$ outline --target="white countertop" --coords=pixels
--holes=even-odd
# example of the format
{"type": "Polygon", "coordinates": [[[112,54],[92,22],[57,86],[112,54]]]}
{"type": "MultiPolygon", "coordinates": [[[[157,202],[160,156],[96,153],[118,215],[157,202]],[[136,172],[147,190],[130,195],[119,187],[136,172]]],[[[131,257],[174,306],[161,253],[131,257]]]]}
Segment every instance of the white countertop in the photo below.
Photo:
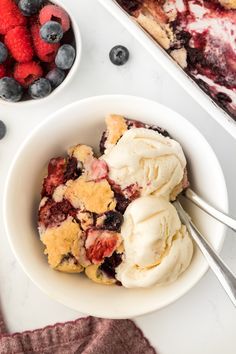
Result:
{"type": "MultiPolygon", "coordinates": [[[[62,0],[72,10],[81,28],[83,44],[82,62],[78,73],[71,84],[70,90],[57,95],[46,105],[39,102],[29,108],[16,106],[10,107],[0,103],[0,119],[6,123],[8,130],[8,134],[0,143],[0,196],[2,196],[6,174],[10,163],[20,144],[31,130],[49,114],[71,102],[81,98],[100,94],[117,93],[144,96],[161,102],[181,113],[199,129],[211,144],[217,155],[224,171],[229,194],[230,213],[236,216],[236,164],[235,159],[236,141],[228,134],[184,92],[177,83],[163,71],[153,59],[116,20],[101,7],[96,0],[62,0]],[[108,57],[110,48],[118,44],[124,44],[130,51],[130,60],[124,67],[117,67],[111,64],[108,57]]],[[[152,314],[134,319],[160,354],[235,354],[236,312],[213,274],[210,270],[205,276],[190,292],[175,303],[166,308],[152,314]]],[[[0,205],[0,278],[1,290],[0,295],[2,308],[10,332],[33,329],[55,323],[74,319],[83,316],[46,297],[27,277],[14,258],[9,246],[4,229],[2,219],[2,205],[0,205]]],[[[236,272],[236,234],[228,230],[225,243],[221,255],[230,267],[236,272]]]]}

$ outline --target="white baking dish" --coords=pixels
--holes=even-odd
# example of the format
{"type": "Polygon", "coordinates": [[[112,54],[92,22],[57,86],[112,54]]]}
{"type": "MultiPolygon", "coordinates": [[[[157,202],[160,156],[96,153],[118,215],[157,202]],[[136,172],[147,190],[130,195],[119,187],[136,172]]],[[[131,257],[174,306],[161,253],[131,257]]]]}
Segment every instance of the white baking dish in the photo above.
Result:
{"type": "Polygon", "coordinates": [[[205,93],[200,88],[180,67],[165,51],[162,47],[158,45],[146,31],[138,24],[113,0],[99,0],[102,5],[118,20],[123,24],[130,32],[150,53],[167,72],[174,77],[179,84],[225,129],[236,139],[236,122],[205,93]]]}

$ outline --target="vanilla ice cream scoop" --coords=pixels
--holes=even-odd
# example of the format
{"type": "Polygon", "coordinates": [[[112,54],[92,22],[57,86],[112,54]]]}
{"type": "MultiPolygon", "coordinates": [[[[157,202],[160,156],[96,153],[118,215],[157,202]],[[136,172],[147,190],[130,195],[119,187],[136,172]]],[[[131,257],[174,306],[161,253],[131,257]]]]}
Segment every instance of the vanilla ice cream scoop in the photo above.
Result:
{"type": "Polygon", "coordinates": [[[165,137],[156,131],[144,128],[134,128],[126,131],[117,143],[117,144],[106,150],[104,155],[101,158],[109,165],[109,177],[124,190],[128,187],[136,184],[142,197],[151,194],[159,196],[163,196],[169,199],[170,195],[181,182],[183,178],[186,165],[186,160],[182,149],[179,143],[169,137],[165,137]]]}
{"type": "Polygon", "coordinates": [[[193,245],[185,226],[182,225],[176,210],[172,204],[162,197],[147,196],[136,199],[128,207],[124,215],[124,222],[121,231],[124,244],[124,258],[122,263],[117,269],[117,279],[121,281],[122,285],[129,288],[136,287],[148,287],[153,285],[166,283],[174,281],[188,266],[191,260],[193,252],[193,245]]]}

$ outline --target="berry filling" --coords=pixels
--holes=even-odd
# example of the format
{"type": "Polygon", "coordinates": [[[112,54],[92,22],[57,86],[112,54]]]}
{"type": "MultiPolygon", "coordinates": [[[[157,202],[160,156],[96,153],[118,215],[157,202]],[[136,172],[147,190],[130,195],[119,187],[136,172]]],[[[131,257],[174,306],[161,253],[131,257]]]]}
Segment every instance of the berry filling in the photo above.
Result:
{"type": "Polygon", "coordinates": [[[118,252],[114,252],[112,256],[108,258],[105,258],[103,263],[100,265],[99,269],[106,274],[107,277],[111,278],[115,278],[116,272],[116,270],[115,269],[121,264],[122,260],[122,255],[117,253],[118,252]]]}
{"type": "Polygon", "coordinates": [[[61,202],[54,202],[53,200],[49,199],[48,199],[44,205],[39,209],[39,211],[38,215],[39,225],[46,227],[53,227],[58,225],[64,221],[70,215],[75,218],[76,212],[76,211],[69,202],[70,201],[64,200],[61,202]]]}
{"type": "Polygon", "coordinates": [[[120,236],[116,232],[103,230],[90,229],[87,234],[85,245],[87,258],[94,264],[100,264],[106,257],[110,257],[118,246],[120,242],[120,236]]]}

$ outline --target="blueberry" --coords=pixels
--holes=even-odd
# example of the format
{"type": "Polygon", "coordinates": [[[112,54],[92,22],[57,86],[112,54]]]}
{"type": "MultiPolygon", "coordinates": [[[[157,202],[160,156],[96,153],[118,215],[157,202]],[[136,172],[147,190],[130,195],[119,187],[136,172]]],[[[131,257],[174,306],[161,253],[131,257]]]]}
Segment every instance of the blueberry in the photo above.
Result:
{"type": "Polygon", "coordinates": [[[15,102],[19,101],[22,97],[23,93],[23,90],[19,83],[12,78],[7,77],[3,77],[5,78],[0,79],[0,97],[4,100],[8,101],[15,102]]]}
{"type": "Polygon", "coordinates": [[[57,87],[64,81],[65,77],[65,72],[62,70],[58,68],[55,68],[48,72],[48,75],[47,73],[46,77],[50,82],[53,89],[57,87]]]}
{"type": "Polygon", "coordinates": [[[75,50],[71,45],[65,44],[59,48],[59,49],[55,59],[55,62],[58,68],[65,70],[70,69],[72,66],[75,59],[75,50]]]}
{"type": "Polygon", "coordinates": [[[40,29],[40,35],[43,40],[48,43],[57,43],[62,39],[63,35],[63,30],[61,24],[55,21],[47,21],[40,29]]]}
{"type": "Polygon", "coordinates": [[[103,263],[101,264],[99,268],[109,277],[111,278],[115,278],[116,272],[116,267],[117,267],[121,264],[122,260],[122,255],[115,252],[114,252],[111,257],[108,258],[108,257],[105,258],[103,263]]]}
{"type": "Polygon", "coordinates": [[[119,45],[113,47],[110,52],[109,55],[111,62],[115,65],[119,66],[123,65],[128,61],[129,57],[129,52],[127,48],[123,46],[119,45]]]}
{"type": "Polygon", "coordinates": [[[21,11],[22,12],[24,16],[30,16],[36,14],[40,9],[40,8],[43,4],[44,0],[21,0],[18,2],[18,6],[21,11]]]}
{"type": "Polygon", "coordinates": [[[8,55],[8,51],[5,45],[1,42],[0,43],[0,64],[2,64],[7,59],[8,55]]]}
{"type": "Polygon", "coordinates": [[[119,232],[120,231],[123,220],[123,215],[120,213],[116,211],[110,211],[105,214],[106,216],[105,220],[104,221],[104,228],[111,231],[115,231],[119,232]]]}
{"type": "Polygon", "coordinates": [[[6,134],[6,126],[3,121],[0,120],[0,140],[3,139],[6,134]]]}
{"type": "Polygon", "coordinates": [[[43,98],[47,96],[51,93],[51,85],[49,80],[44,78],[40,78],[40,79],[34,82],[29,88],[29,95],[34,99],[43,98]]]}

